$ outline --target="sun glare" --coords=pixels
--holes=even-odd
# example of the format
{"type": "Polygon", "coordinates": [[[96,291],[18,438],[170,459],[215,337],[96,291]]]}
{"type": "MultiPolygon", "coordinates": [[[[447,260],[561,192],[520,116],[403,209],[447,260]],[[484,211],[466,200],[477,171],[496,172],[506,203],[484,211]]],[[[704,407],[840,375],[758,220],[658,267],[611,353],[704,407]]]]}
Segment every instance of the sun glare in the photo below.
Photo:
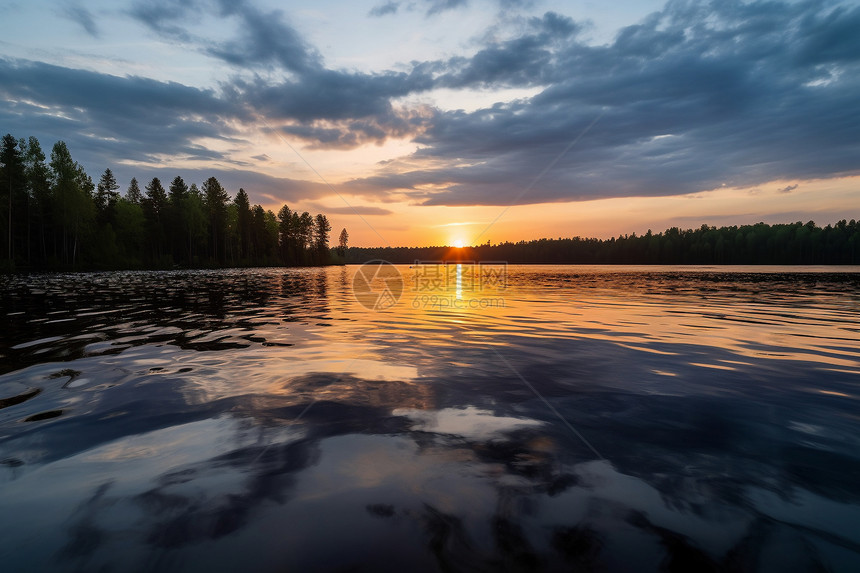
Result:
{"type": "Polygon", "coordinates": [[[463,240],[459,239],[457,239],[453,241],[453,246],[456,248],[462,248],[464,247],[464,243],[463,240]]]}

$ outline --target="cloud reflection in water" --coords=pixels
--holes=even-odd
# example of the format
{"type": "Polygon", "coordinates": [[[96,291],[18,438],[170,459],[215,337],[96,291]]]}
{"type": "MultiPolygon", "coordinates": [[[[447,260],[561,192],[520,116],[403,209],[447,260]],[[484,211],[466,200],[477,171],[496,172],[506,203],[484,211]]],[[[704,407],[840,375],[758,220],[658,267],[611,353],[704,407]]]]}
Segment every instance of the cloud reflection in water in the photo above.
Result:
{"type": "Polygon", "coordinates": [[[2,310],[11,326],[1,334],[0,425],[0,556],[12,568],[171,570],[245,568],[429,570],[618,569],[635,562],[640,570],[702,570],[780,568],[852,570],[860,563],[860,466],[855,408],[860,352],[857,328],[858,275],[698,272],[658,269],[625,272],[575,267],[511,268],[505,308],[417,310],[403,303],[387,312],[368,312],[349,295],[349,269],[323,269],[66,275],[6,279],[2,310]],[[518,372],[608,458],[598,461],[520,380],[518,372]],[[489,345],[499,348],[516,372],[499,363],[489,345]]]}

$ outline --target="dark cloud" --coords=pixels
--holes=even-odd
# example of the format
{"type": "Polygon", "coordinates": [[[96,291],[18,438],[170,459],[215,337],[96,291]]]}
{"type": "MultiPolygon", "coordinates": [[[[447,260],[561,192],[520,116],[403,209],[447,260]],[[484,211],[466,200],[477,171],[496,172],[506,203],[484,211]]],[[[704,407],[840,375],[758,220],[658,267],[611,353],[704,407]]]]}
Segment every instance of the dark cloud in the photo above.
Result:
{"type": "Polygon", "coordinates": [[[391,99],[404,96],[414,92],[427,90],[433,87],[432,77],[418,69],[411,72],[388,72],[376,74],[353,73],[323,69],[305,74],[299,79],[273,84],[260,80],[249,82],[238,80],[232,85],[237,102],[244,102],[269,117],[298,120],[304,122],[322,119],[327,120],[354,119],[389,115],[392,109],[391,99]]]}
{"type": "Polygon", "coordinates": [[[682,194],[726,185],[751,186],[779,178],[802,179],[860,173],[860,52],[846,26],[860,16],[860,7],[829,9],[821,3],[671,3],[641,23],[621,30],[612,44],[592,47],[569,39],[576,29],[568,27],[568,40],[533,33],[480,50],[473,58],[451,62],[451,70],[436,79],[447,85],[546,86],[539,94],[527,100],[502,103],[468,113],[457,111],[438,112],[428,129],[414,138],[422,147],[411,159],[429,167],[399,173],[386,166],[375,175],[351,183],[365,192],[403,190],[415,200],[434,205],[469,205],[561,201],[605,197],[682,194]],[[599,121],[565,153],[566,148],[598,117],[599,121]],[[550,165],[554,165],[536,183],[535,178],[550,165]]]}
{"type": "Polygon", "coordinates": [[[264,12],[247,3],[236,3],[226,0],[221,3],[221,13],[225,16],[233,16],[239,19],[240,36],[234,40],[215,44],[206,49],[208,53],[234,65],[245,67],[251,67],[263,65],[278,65],[284,69],[298,73],[321,69],[322,59],[302,38],[298,32],[284,21],[283,14],[279,11],[264,12]]]}
{"type": "Polygon", "coordinates": [[[785,194],[790,193],[798,188],[800,186],[797,184],[792,184],[794,185],[789,185],[783,188],[778,189],[778,192],[781,193],[785,194]]]}
{"type": "Polygon", "coordinates": [[[308,147],[316,149],[351,149],[364,144],[381,144],[390,138],[406,139],[415,137],[426,129],[433,115],[417,110],[396,109],[391,108],[387,113],[356,120],[330,121],[316,121],[309,124],[288,125],[281,128],[282,132],[301,139],[307,142],[308,147]]]}
{"type": "Polygon", "coordinates": [[[210,90],[202,90],[171,82],[162,82],[140,77],[120,77],[83,70],[77,70],[36,62],[0,59],[0,96],[5,102],[0,111],[0,121],[6,129],[22,136],[36,135],[48,147],[58,140],[65,140],[88,169],[98,171],[108,164],[125,161],[158,163],[186,159],[223,160],[226,156],[194,142],[205,138],[238,143],[232,122],[243,119],[242,110],[234,107],[210,90]]]}
{"type": "Polygon", "coordinates": [[[800,46],[797,54],[801,62],[814,64],[848,62],[857,62],[860,58],[860,36],[857,32],[860,28],[860,8],[854,7],[853,9],[843,6],[838,6],[826,15],[817,17],[800,46]]]}
{"type": "Polygon", "coordinates": [[[298,32],[286,22],[283,14],[280,10],[264,11],[249,2],[236,2],[228,0],[137,1],[129,11],[130,15],[156,33],[167,38],[194,44],[204,53],[239,67],[248,68],[275,66],[298,73],[322,67],[322,57],[306,43],[298,32]],[[237,20],[238,35],[234,39],[224,40],[196,37],[182,24],[192,16],[202,12],[237,20]]]}
{"type": "Polygon", "coordinates": [[[546,85],[551,79],[550,74],[558,64],[556,60],[556,52],[562,42],[573,38],[582,28],[571,19],[549,11],[541,18],[533,18],[528,21],[528,32],[509,40],[494,43],[480,50],[469,58],[454,58],[445,63],[443,67],[446,71],[437,78],[436,82],[439,86],[452,88],[475,87],[500,87],[546,85]]]}
{"type": "Polygon", "coordinates": [[[64,15],[81,26],[88,34],[96,38],[100,37],[100,33],[97,25],[90,11],[81,5],[70,4],[63,7],[62,12],[64,15]]]}
{"type": "MultiPolygon", "coordinates": [[[[161,118],[161,114],[190,115],[195,109],[198,116],[210,119],[225,115],[235,116],[238,110],[229,103],[219,98],[213,90],[199,89],[172,82],[163,82],[135,76],[121,77],[84,70],[72,69],[33,61],[0,59],[0,89],[7,100],[23,100],[36,102],[44,106],[84,110],[88,114],[98,116],[103,113],[112,116],[129,116],[130,120],[141,123],[161,118]]],[[[181,117],[173,119],[184,119],[194,124],[195,117],[181,117]]]]}
{"type": "MultiPolygon", "coordinates": [[[[860,7],[817,2],[669,2],[663,10],[619,31],[609,45],[589,45],[580,39],[581,24],[555,12],[521,21],[516,36],[504,36],[495,28],[472,55],[410,64],[402,71],[365,72],[331,69],[282,13],[224,0],[135,2],[129,13],[153,32],[233,65],[238,76],[224,80],[217,92],[137,77],[120,77],[32,62],[0,60],[0,123],[17,134],[67,140],[95,163],[112,161],[163,162],[191,158],[215,161],[226,170],[250,165],[199,143],[212,138],[239,147],[242,130],[260,124],[319,149],[348,149],[399,137],[419,145],[414,155],[379,166],[377,173],[348,183],[348,190],[384,201],[394,192],[415,202],[440,205],[473,205],[576,200],[601,197],[682,194],[726,185],[755,186],[771,181],[839,176],[860,173],[860,17],[860,7]],[[513,87],[540,90],[532,97],[499,103],[474,111],[442,110],[402,103],[412,96],[439,88],[488,90],[513,87]],[[236,22],[237,33],[225,39],[193,37],[186,26],[202,12],[236,22]]],[[[412,5],[431,14],[464,6],[466,0],[432,0],[412,5]]]]}
{"type": "Polygon", "coordinates": [[[429,5],[427,9],[426,14],[430,16],[446,11],[466,6],[468,4],[468,0],[425,0],[429,5]]]}
{"type": "MultiPolygon", "coordinates": [[[[412,2],[408,3],[391,1],[377,5],[369,11],[368,16],[375,17],[379,17],[390,14],[396,14],[402,5],[408,11],[414,11],[423,10],[426,17],[431,17],[444,12],[465,7],[469,5],[469,0],[423,0],[419,2],[412,2]]],[[[532,7],[534,3],[532,0],[498,0],[499,7],[504,10],[509,10],[527,8],[532,7]]]]}
{"type": "Polygon", "coordinates": [[[191,12],[198,11],[202,8],[198,0],[140,0],[133,3],[128,13],[151,30],[162,36],[175,38],[185,41],[191,40],[191,36],[187,32],[185,28],[181,25],[181,21],[191,12]]]}
{"type": "Polygon", "coordinates": [[[189,37],[187,32],[168,23],[182,20],[193,9],[206,8],[222,17],[238,19],[239,35],[233,39],[216,42],[200,39],[206,53],[244,70],[269,66],[291,72],[291,77],[275,83],[258,77],[251,79],[234,79],[223,84],[225,98],[266,120],[289,122],[284,131],[306,140],[311,147],[349,149],[367,143],[382,143],[389,137],[402,137],[417,133],[415,114],[406,114],[393,108],[391,99],[433,88],[432,65],[416,64],[410,72],[382,72],[372,74],[329,69],[324,66],[321,58],[285,20],[280,11],[265,12],[246,2],[235,3],[224,0],[205,2],[201,0],[196,4],[188,2],[174,8],[169,22],[152,14],[148,6],[139,6],[133,14],[153,30],[180,38],[189,37]]]}
{"type": "MultiPolygon", "coordinates": [[[[0,96],[6,101],[0,109],[0,126],[19,137],[37,136],[47,156],[56,141],[65,140],[74,158],[95,178],[107,167],[111,168],[124,190],[131,178],[136,177],[142,186],[154,176],[167,181],[180,174],[188,183],[202,184],[209,176],[216,176],[232,195],[241,187],[245,188],[254,203],[291,203],[330,195],[331,191],[325,184],[286,178],[271,177],[243,167],[250,165],[195,142],[198,138],[214,138],[226,143],[241,144],[229,124],[243,117],[212,92],[134,77],[123,78],[29,62],[12,62],[0,59],[0,96]],[[212,166],[205,169],[179,169],[174,166],[187,160],[204,161],[212,166]]],[[[262,155],[251,159],[262,160],[268,156],[262,155]]]]}
{"type": "Polygon", "coordinates": [[[389,2],[375,6],[369,11],[368,16],[375,17],[379,17],[390,14],[396,14],[401,3],[397,2],[389,1],[389,2]]]}

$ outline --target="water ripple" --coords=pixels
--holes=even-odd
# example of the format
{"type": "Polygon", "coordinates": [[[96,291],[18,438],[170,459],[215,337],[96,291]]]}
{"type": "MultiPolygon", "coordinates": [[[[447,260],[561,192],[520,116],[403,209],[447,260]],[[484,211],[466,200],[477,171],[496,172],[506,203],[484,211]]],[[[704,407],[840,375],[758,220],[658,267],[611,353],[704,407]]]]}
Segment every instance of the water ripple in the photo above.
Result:
{"type": "Polygon", "coordinates": [[[492,570],[505,563],[525,569],[613,568],[625,554],[644,571],[666,567],[756,569],[783,553],[799,567],[852,571],[860,568],[860,417],[856,412],[860,367],[860,272],[836,268],[507,267],[506,282],[476,289],[463,277],[431,292],[421,289],[419,270],[402,265],[403,295],[397,305],[379,312],[364,308],[350,290],[356,267],[31,275],[1,277],[0,391],[0,516],[32,515],[25,523],[0,517],[0,556],[11,569],[193,569],[346,568],[492,570]],[[554,414],[581,433],[606,460],[599,460],[554,414]],[[373,550],[383,541],[393,549],[383,562],[373,550]]]}

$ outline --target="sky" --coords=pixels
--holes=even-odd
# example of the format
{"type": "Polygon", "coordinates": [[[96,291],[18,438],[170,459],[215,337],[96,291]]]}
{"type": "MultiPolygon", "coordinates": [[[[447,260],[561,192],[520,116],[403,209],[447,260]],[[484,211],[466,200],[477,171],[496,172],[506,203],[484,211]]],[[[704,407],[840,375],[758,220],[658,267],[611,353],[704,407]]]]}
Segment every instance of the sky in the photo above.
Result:
{"type": "Polygon", "coordinates": [[[807,221],[824,224],[860,217],[860,3],[824,1],[652,1],[506,0],[236,1],[222,0],[0,1],[0,131],[20,137],[37,136],[46,152],[60,139],[95,180],[109,167],[125,190],[132,176],[142,183],[181,176],[191,184],[215,175],[232,195],[244,187],[253,202],[276,211],[282,205],[329,216],[335,237],[346,227],[353,246],[450,245],[580,236],[608,237],[668,228],[807,221]]]}

